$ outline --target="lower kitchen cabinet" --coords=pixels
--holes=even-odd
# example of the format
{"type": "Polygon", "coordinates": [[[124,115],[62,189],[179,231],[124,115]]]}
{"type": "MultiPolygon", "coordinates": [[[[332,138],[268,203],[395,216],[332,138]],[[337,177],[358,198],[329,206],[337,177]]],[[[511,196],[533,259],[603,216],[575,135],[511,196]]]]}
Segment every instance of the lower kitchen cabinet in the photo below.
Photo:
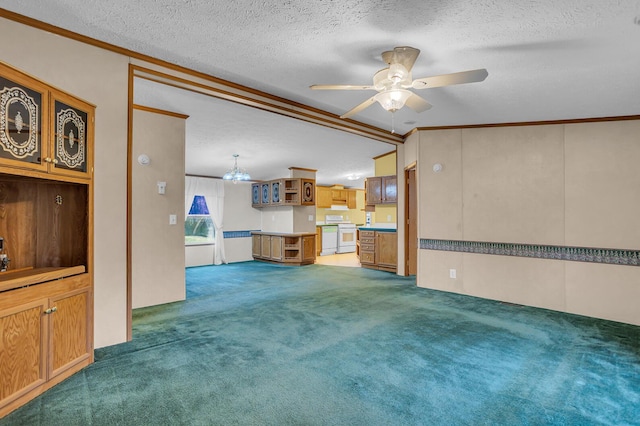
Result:
{"type": "Polygon", "coordinates": [[[255,260],[297,265],[314,264],[316,256],[316,233],[273,233],[254,231],[252,234],[252,254],[255,260]]]}
{"type": "Polygon", "coordinates": [[[366,268],[382,270],[392,272],[397,272],[397,232],[366,230],[359,229],[358,234],[357,251],[361,266],[366,268]]]}
{"type": "MultiPolygon", "coordinates": [[[[81,369],[93,361],[92,336],[92,299],[90,279],[87,273],[59,279],[0,293],[0,330],[2,342],[2,351],[0,351],[0,374],[2,381],[0,388],[0,417],[81,369]]],[[[60,268],[56,273],[65,268],[60,268]]]]}

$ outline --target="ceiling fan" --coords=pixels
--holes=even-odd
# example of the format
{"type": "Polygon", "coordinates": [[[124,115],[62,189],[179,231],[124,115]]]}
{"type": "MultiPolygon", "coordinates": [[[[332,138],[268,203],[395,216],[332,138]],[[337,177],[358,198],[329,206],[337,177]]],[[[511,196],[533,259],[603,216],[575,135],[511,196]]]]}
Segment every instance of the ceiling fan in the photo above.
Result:
{"type": "Polygon", "coordinates": [[[384,109],[393,113],[405,105],[417,112],[423,112],[433,107],[426,100],[407,89],[413,88],[418,90],[445,86],[483,81],[488,75],[487,69],[479,69],[422,78],[412,79],[411,70],[421,50],[412,47],[402,46],[382,53],[382,58],[389,66],[377,72],[373,78],[373,85],[312,85],[309,89],[318,90],[375,90],[379,92],[339,117],[347,118],[360,112],[377,101],[384,109]]]}

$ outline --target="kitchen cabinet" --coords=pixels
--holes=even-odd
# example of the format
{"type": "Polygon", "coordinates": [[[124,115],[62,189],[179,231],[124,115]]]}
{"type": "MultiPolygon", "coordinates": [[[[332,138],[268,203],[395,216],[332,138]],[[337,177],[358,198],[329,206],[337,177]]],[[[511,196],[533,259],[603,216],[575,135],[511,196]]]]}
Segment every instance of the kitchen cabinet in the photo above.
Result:
{"type": "Polygon", "coordinates": [[[348,190],[347,193],[347,205],[348,209],[356,209],[357,203],[356,199],[357,195],[357,191],[355,190],[348,190]]]}
{"type": "Polygon", "coordinates": [[[340,187],[324,187],[318,186],[316,189],[316,197],[317,201],[316,206],[319,208],[329,208],[335,205],[346,206],[350,209],[356,209],[356,190],[352,189],[347,189],[340,187]]]}
{"type": "Polygon", "coordinates": [[[397,272],[397,233],[388,231],[365,230],[359,229],[358,234],[357,253],[362,267],[393,272],[397,272]]]}
{"type": "Polygon", "coordinates": [[[332,193],[331,188],[327,187],[322,187],[318,186],[316,189],[316,197],[317,205],[316,203],[317,208],[330,208],[332,204],[332,193]]]}
{"type": "Polygon", "coordinates": [[[397,202],[397,178],[394,174],[389,176],[384,176],[368,177],[365,181],[365,187],[366,205],[393,204],[397,202]]]}
{"type": "Polygon", "coordinates": [[[299,206],[315,205],[315,179],[291,178],[283,178],[274,180],[256,183],[252,183],[251,195],[252,207],[257,208],[280,206],[284,205],[299,206]]]}
{"type": "Polygon", "coordinates": [[[0,200],[0,234],[3,244],[0,252],[9,262],[0,269],[0,368],[0,417],[22,405],[93,361],[93,126],[94,107],[88,103],[52,87],[4,64],[0,64],[0,200]]]}
{"type": "Polygon", "coordinates": [[[295,265],[303,265],[315,263],[316,253],[316,233],[273,233],[258,231],[252,231],[252,254],[255,260],[265,261],[295,265]]]}

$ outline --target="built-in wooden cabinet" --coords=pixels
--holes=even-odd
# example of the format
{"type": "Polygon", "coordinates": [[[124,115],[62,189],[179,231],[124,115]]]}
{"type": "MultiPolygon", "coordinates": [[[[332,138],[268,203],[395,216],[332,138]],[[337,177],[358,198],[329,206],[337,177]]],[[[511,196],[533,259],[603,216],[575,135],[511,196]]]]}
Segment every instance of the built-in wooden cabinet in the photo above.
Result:
{"type": "Polygon", "coordinates": [[[84,273],[67,278],[63,277],[79,272],[71,268],[52,268],[44,272],[40,279],[52,279],[28,287],[0,293],[0,323],[3,336],[3,343],[0,355],[0,373],[2,377],[2,385],[0,389],[0,413],[4,414],[45,390],[47,385],[59,377],[66,377],[87,365],[93,359],[91,319],[92,309],[92,293],[90,280],[88,274],[84,273]]]}
{"type": "Polygon", "coordinates": [[[255,260],[274,262],[295,265],[300,265],[311,264],[315,262],[316,254],[316,233],[274,233],[254,231],[252,234],[252,254],[255,260]]]}
{"type": "Polygon", "coordinates": [[[257,208],[269,207],[286,205],[295,206],[302,206],[315,205],[315,180],[302,178],[283,178],[264,182],[253,183],[251,192],[252,200],[252,207],[257,208]]]}
{"type": "Polygon", "coordinates": [[[389,176],[384,176],[368,177],[365,181],[365,189],[366,205],[393,204],[397,202],[397,178],[394,174],[389,176]]]}
{"type": "Polygon", "coordinates": [[[362,267],[383,270],[393,272],[397,272],[397,233],[388,231],[364,230],[360,229],[358,232],[357,253],[362,267]]]}
{"type": "Polygon", "coordinates": [[[345,206],[350,209],[356,209],[356,189],[346,189],[342,187],[335,186],[331,187],[323,187],[319,186],[316,188],[317,200],[316,206],[319,208],[329,208],[336,205],[345,206]]]}
{"type": "Polygon", "coordinates": [[[93,361],[93,219],[92,209],[93,187],[93,127],[94,107],[88,103],[54,88],[0,62],[0,234],[3,244],[0,256],[8,258],[8,268],[0,273],[0,400],[0,418],[93,361]]]}

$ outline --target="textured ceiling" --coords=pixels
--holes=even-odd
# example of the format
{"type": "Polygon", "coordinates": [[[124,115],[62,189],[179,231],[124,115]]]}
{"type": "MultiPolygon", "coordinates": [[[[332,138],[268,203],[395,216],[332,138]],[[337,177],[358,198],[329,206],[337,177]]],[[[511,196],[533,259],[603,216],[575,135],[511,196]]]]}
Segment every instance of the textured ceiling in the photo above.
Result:
{"type": "MultiPolygon", "coordinates": [[[[203,0],[50,0],[43,2],[0,0],[0,7],[110,43],[340,115],[371,96],[371,92],[310,91],[310,84],[370,84],[373,74],[384,66],[379,53],[405,44],[422,50],[412,71],[415,78],[486,67],[490,75],[484,82],[418,91],[434,108],[419,114],[404,108],[395,114],[396,132],[403,133],[415,127],[582,118],[640,114],[640,24],[640,0],[616,1],[588,0],[531,0],[527,1],[471,0],[340,0],[333,1],[253,0],[215,1],[203,0]]],[[[351,118],[386,129],[391,129],[391,115],[376,104],[351,118]]],[[[251,125],[239,113],[226,130],[228,136],[251,125]]],[[[305,129],[306,140],[297,142],[319,145],[328,135],[305,129]]],[[[137,95],[144,97],[141,87],[137,95]]]]}

